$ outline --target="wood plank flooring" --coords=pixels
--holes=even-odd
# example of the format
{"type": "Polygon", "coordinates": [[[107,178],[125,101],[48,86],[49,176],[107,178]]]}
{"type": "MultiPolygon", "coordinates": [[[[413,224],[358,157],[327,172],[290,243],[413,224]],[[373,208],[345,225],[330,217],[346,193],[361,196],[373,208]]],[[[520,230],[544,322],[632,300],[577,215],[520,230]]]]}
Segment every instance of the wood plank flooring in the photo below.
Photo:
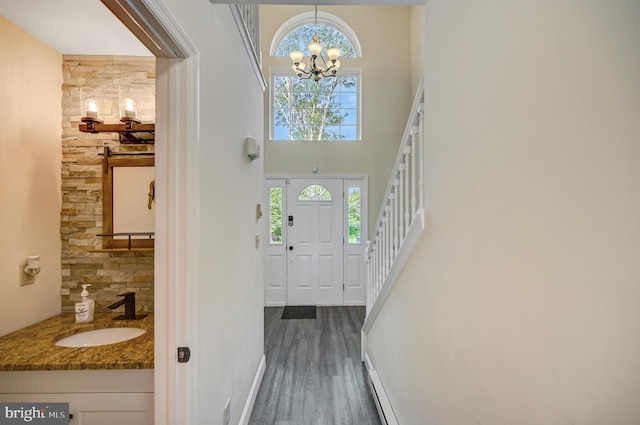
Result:
{"type": "Polygon", "coordinates": [[[360,362],[360,331],[365,315],[365,307],[317,307],[317,319],[280,319],[284,307],[266,307],[265,312],[265,350],[267,366],[248,425],[380,425],[378,414],[366,382],[364,365],[360,362]]]}

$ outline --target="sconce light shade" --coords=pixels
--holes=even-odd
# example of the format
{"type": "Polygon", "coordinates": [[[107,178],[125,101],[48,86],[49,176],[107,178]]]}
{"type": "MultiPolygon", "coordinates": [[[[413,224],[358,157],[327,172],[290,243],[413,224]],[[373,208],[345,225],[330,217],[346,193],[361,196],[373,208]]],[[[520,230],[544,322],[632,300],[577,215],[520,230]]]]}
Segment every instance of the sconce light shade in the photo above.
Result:
{"type": "Polygon", "coordinates": [[[248,157],[252,160],[257,160],[260,156],[260,145],[255,139],[251,138],[246,138],[245,141],[245,152],[248,157]]]}
{"type": "Polygon", "coordinates": [[[35,275],[39,273],[40,271],[40,264],[39,262],[40,256],[28,256],[27,259],[27,265],[24,270],[25,273],[29,275],[35,275]]]}
{"type": "Polygon", "coordinates": [[[125,123],[130,122],[140,122],[137,118],[138,111],[136,101],[128,94],[130,90],[125,87],[120,87],[118,91],[119,93],[119,107],[120,121],[125,123]]]}
{"type": "Polygon", "coordinates": [[[93,89],[89,88],[81,88],[80,92],[81,104],[81,121],[85,122],[98,123],[102,123],[101,118],[100,104],[98,100],[100,94],[93,89]]]}
{"type": "Polygon", "coordinates": [[[136,104],[134,100],[130,98],[126,98],[121,102],[120,111],[120,117],[121,121],[132,121],[137,120],[137,109],[136,104]]]}

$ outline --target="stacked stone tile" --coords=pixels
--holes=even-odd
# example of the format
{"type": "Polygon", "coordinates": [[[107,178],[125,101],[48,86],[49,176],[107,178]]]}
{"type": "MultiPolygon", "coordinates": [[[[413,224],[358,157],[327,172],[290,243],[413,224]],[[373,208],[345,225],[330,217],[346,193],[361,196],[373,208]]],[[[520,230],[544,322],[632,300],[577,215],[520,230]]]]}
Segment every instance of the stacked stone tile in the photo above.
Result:
{"type": "Polygon", "coordinates": [[[80,300],[81,284],[91,283],[90,293],[96,298],[96,312],[109,312],[107,306],[118,299],[118,294],[128,291],[135,291],[138,311],[153,312],[154,256],[152,251],[106,252],[95,252],[101,245],[101,238],[96,235],[102,233],[102,152],[105,145],[109,146],[113,152],[153,152],[153,145],[119,145],[117,134],[90,134],[79,132],[78,127],[81,112],[80,87],[89,87],[100,91],[102,119],[107,123],[119,123],[118,99],[119,87],[134,95],[138,108],[138,118],[145,122],[155,122],[155,57],[64,55],[63,59],[62,120],[62,210],[61,214],[62,266],[62,312],[73,312],[74,304],[80,300]]]}

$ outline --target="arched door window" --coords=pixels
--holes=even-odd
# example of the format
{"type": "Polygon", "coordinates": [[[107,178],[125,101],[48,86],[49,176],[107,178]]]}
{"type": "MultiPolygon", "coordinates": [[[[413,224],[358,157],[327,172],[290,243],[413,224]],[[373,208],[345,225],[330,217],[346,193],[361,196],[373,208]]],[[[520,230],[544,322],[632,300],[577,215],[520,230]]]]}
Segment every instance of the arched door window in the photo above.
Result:
{"type": "Polygon", "coordinates": [[[332,201],[333,199],[331,194],[329,190],[325,187],[321,185],[317,184],[312,184],[303,188],[298,197],[298,200],[303,201],[332,201]]]}

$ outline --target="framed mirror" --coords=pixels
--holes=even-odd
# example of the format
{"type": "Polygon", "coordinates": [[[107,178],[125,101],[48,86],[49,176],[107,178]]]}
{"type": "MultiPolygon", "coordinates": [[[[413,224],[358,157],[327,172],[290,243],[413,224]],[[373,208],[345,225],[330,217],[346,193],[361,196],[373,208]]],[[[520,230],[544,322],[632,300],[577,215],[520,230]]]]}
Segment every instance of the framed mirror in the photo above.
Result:
{"type": "Polygon", "coordinates": [[[105,148],[103,160],[103,229],[102,234],[102,250],[152,250],[154,246],[155,212],[155,163],[152,154],[147,155],[123,156],[110,156],[109,149],[105,148]]]}

